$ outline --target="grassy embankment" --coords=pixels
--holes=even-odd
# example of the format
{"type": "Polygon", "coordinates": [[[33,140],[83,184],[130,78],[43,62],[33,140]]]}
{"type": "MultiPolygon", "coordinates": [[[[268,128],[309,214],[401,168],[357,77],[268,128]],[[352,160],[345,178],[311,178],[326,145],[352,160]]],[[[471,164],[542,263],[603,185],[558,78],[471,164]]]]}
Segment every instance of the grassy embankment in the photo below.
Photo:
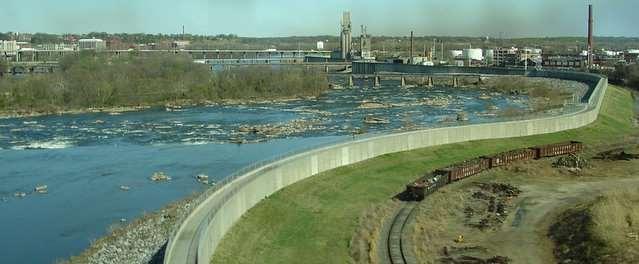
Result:
{"type": "Polygon", "coordinates": [[[332,170],[299,182],[276,193],[249,211],[233,228],[227,235],[215,254],[214,263],[343,263],[354,262],[349,252],[352,237],[358,228],[360,216],[373,205],[382,203],[403,190],[405,184],[425,172],[441,166],[474,157],[520,147],[574,139],[590,144],[599,144],[619,139],[634,132],[632,125],[633,113],[633,101],[629,92],[617,87],[609,86],[599,118],[595,123],[580,129],[550,134],[508,139],[478,141],[431,147],[417,150],[386,155],[366,161],[332,170]]]}
{"type": "Polygon", "coordinates": [[[252,100],[294,98],[302,96],[316,96],[328,88],[327,77],[317,69],[308,69],[300,67],[288,67],[274,68],[267,66],[240,67],[212,73],[208,65],[194,63],[190,58],[178,55],[133,55],[111,58],[89,53],[82,53],[77,56],[66,56],[60,62],[61,71],[53,74],[30,75],[20,78],[0,77],[0,115],[30,115],[87,111],[93,109],[107,109],[146,106],[206,104],[228,100],[252,100]]]}
{"type": "Polygon", "coordinates": [[[602,194],[593,201],[582,204],[563,213],[551,228],[552,236],[557,244],[555,254],[561,262],[596,263],[635,263],[639,262],[638,241],[639,229],[637,225],[639,221],[639,209],[635,205],[639,201],[638,186],[631,186],[627,185],[614,190],[610,190],[602,194]]]}
{"type": "MultiPolygon", "coordinates": [[[[634,263],[639,262],[639,253],[636,249],[639,229],[639,208],[636,206],[639,201],[639,193],[638,188],[626,187],[626,188],[613,191],[607,193],[595,202],[592,208],[593,222],[594,222],[593,231],[596,236],[601,238],[607,243],[609,252],[613,256],[618,258],[619,262],[634,263]]],[[[607,263],[613,263],[614,260],[607,263]]]]}

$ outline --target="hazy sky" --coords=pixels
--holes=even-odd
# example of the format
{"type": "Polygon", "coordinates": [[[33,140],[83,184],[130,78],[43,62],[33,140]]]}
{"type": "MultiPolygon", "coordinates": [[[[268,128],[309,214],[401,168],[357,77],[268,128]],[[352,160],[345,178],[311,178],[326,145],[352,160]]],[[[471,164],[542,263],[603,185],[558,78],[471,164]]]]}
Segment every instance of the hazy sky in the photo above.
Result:
{"type": "Polygon", "coordinates": [[[0,11],[0,32],[11,31],[27,32],[82,33],[94,31],[121,32],[172,33],[181,32],[181,25],[185,25],[188,33],[216,35],[223,33],[232,33],[244,36],[338,35],[338,29],[341,12],[347,10],[351,11],[355,35],[359,33],[359,25],[366,24],[373,35],[405,35],[412,29],[417,35],[498,36],[501,31],[505,37],[542,36],[583,36],[586,32],[587,3],[594,3],[595,33],[599,36],[639,36],[639,0],[407,0],[242,0],[2,0],[0,11]]]}

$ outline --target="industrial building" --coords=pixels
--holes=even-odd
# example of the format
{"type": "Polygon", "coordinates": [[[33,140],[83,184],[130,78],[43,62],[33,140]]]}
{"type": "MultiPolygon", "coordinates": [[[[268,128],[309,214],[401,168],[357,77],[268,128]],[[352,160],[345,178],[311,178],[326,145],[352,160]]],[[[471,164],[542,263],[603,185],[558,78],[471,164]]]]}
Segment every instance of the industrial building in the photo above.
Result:
{"type": "Polygon", "coordinates": [[[483,50],[478,48],[466,48],[461,50],[449,50],[448,54],[450,58],[449,63],[455,66],[475,66],[484,65],[484,59],[483,50]]]}
{"type": "Polygon", "coordinates": [[[639,50],[635,49],[631,49],[633,50],[629,50],[623,53],[623,57],[626,63],[635,63],[639,62],[639,50]]]}
{"type": "Polygon", "coordinates": [[[526,48],[518,49],[517,53],[518,57],[518,66],[535,66],[542,65],[542,50],[537,48],[532,48],[524,47],[526,48]]]}
{"type": "Polygon", "coordinates": [[[190,41],[178,40],[176,41],[171,42],[170,47],[173,49],[185,49],[190,45],[190,41]]]}
{"type": "Polygon", "coordinates": [[[0,40],[0,54],[3,58],[15,56],[18,49],[17,41],[13,40],[0,40]]]}
{"type": "Polygon", "coordinates": [[[361,33],[359,41],[359,55],[357,59],[370,61],[371,60],[375,60],[375,57],[372,56],[371,49],[371,36],[367,34],[367,30],[366,26],[362,25],[361,28],[361,33]]]}
{"type": "Polygon", "coordinates": [[[106,43],[105,41],[101,39],[97,39],[93,38],[94,39],[80,39],[78,42],[78,49],[81,50],[102,50],[106,49],[106,43]]]}
{"type": "Polygon", "coordinates": [[[517,52],[517,48],[512,47],[508,48],[500,47],[496,47],[498,48],[493,49],[493,57],[489,60],[493,61],[492,67],[493,66],[499,66],[503,67],[507,65],[515,65],[518,59],[517,52]]]}
{"type": "Polygon", "coordinates": [[[581,68],[587,66],[587,58],[583,56],[575,55],[543,55],[543,59],[542,64],[545,67],[569,68],[581,68]]]}
{"type": "Polygon", "coordinates": [[[37,45],[37,49],[39,50],[56,51],[69,51],[76,50],[76,46],[72,44],[58,43],[44,43],[46,44],[41,44],[37,45]]]}
{"type": "Polygon", "coordinates": [[[463,51],[461,50],[450,50],[449,53],[449,57],[454,60],[458,60],[457,59],[461,60],[462,58],[463,51]]]}
{"type": "Polygon", "coordinates": [[[352,31],[351,16],[349,11],[343,13],[341,23],[340,46],[341,55],[341,59],[350,59],[352,51],[352,31]]]}
{"type": "Polygon", "coordinates": [[[485,65],[491,66],[494,65],[494,50],[492,49],[487,49],[484,51],[484,55],[485,65]]]}

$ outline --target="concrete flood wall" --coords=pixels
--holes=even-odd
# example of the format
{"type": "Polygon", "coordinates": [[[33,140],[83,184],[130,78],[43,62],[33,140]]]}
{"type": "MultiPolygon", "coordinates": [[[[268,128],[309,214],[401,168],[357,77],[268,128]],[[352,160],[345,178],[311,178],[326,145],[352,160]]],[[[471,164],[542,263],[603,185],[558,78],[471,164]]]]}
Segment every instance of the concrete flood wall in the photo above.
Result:
{"type": "MultiPolygon", "coordinates": [[[[289,185],[322,172],[386,154],[426,147],[473,140],[491,139],[517,137],[557,132],[581,127],[589,124],[596,120],[608,80],[600,76],[586,73],[537,71],[526,74],[532,76],[576,80],[591,83],[591,90],[582,101],[587,102],[587,107],[578,112],[560,116],[513,121],[438,128],[385,135],[348,142],[309,151],[291,156],[257,168],[242,175],[207,196],[185,220],[175,234],[169,241],[165,255],[164,263],[209,263],[214,252],[224,236],[244,213],[266,197],[289,185]]],[[[447,67],[446,72],[476,71],[482,68],[455,68],[447,67]]],[[[523,71],[506,70],[502,71],[491,69],[496,74],[523,74],[523,71]]],[[[393,67],[394,71],[407,70],[391,64],[382,67],[393,67]]],[[[430,67],[405,65],[411,70],[430,67]]],[[[354,64],[353,68],[374,66],[354,64]]]]}

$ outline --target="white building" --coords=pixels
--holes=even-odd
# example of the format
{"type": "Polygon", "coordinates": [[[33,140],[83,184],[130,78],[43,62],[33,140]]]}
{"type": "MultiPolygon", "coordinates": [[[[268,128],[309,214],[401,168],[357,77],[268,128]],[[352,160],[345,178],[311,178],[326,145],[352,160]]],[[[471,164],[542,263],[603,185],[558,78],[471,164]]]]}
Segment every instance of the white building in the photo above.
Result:
{"type": "Polygon", "coordinates": [[[422,65],[432,66],[435,64],[427,57],[420,56],[416,56],[412,58],[412,62],[413,64],[422,65]]]}
{"type": "Polygon", "coordinates": [[[171,44],[171,47],[175,49],[186,49],[191,44],[190,41],[178,40],[177,41],[173,41],[171,44]]]}
{"type": "Polygon", "coordinates": [[[461,58],[461,57],[463,53],[463,51],[461,50],[451,50],[449,51],[449,55],[452,61],[452,59],[454,59],[461,58]]]}
{"type": "Polygon", "coordinates": [[[538,48],[530,48],[524,47],[526,48],[519,49],[518,53],[519,57],[519,61],[522,62],[528,60],[532,61],[539,65],[542,63],[542,50],[538,48]]]}
{"type": "Polygon", "coordinates": [[[609,57],[613,57],[618,56],[622,54],[622,52],[616,51],[607,50],[603,50],[604,55],[609,57]]]}
{"type": "Polygon", "coordinates": [[[463,49],[462,54],[463,59],[468,60],[480,61],[483,60],[483,51],[482,49],[474,48],[470,48],[466,49],[463,49]]]}
{"type": "Polygon", "coordinates": [[[487,65],[493,65],[494,61],[495,53],[493,49],[486,49],[484,52],[484,58],[487,65]]]}
{"type": "Polygon", "coordinates": [[[5,56],[12,56],[16,55],[18,48],[17,42],[14,40],[0,40],[0,55],[5,56]]]}
{"type": "Polygon", "coordinates": [[[106,49],[106,43],[104,40],[98,39],[92,38],[94,39],[80,39],[78,42],[78,46],[79,50],[102,50],[106,49]]]}
{"type": "Polygon", "coordinates": [[[37,46],[37,49],[41,50],[56,51],[64,51],[75,50],[75,45],[71,44],[65,44],[63,43],[59,44],[47,43],[45,44],[41,44],[37,46]]]}
{"type": "Polygon", "coordinates": [[[323,50],[324,48],[324,42],[322,41],[318,41],[316,45],[318,51],[319,50],[323,50]]]}

